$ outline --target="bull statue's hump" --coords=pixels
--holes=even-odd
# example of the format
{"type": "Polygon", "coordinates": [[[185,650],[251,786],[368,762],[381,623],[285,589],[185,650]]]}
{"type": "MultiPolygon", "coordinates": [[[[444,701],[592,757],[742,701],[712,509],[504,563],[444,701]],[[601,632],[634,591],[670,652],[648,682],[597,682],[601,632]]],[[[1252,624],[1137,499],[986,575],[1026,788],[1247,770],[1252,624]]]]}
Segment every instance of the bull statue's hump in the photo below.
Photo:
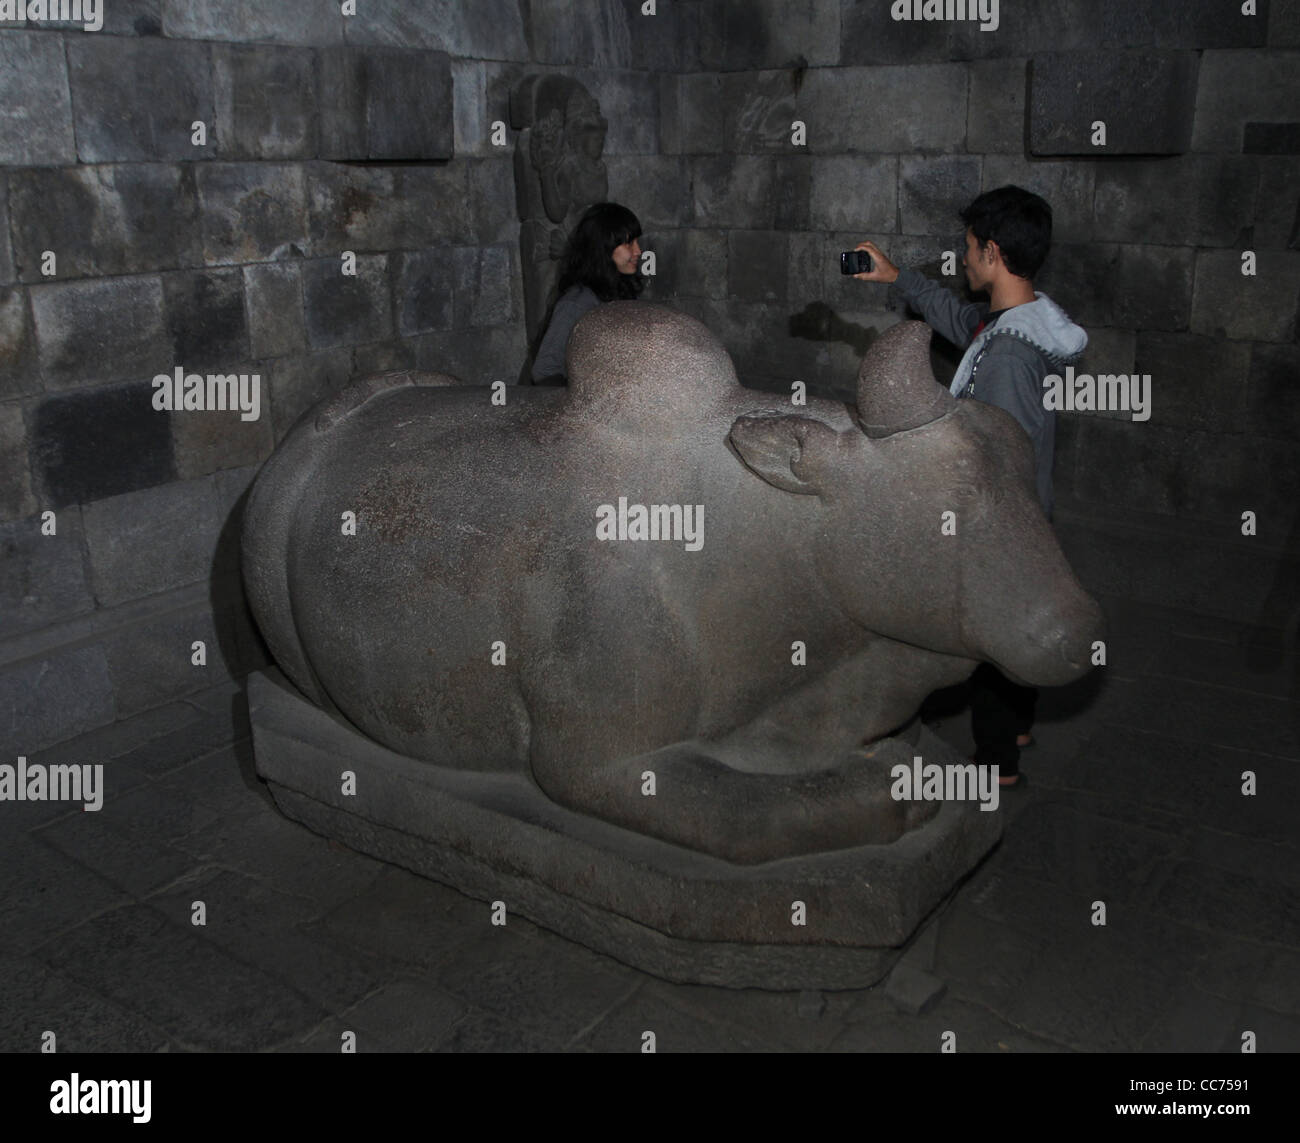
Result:
{"type": "Polygon", "coordinates": [[[568,348],[569,399],[575,406],[584,406],[597,418],[605,408],[613,415],[659,419],[667,416],[694,415],[742,392],[731,357],[717,336],[695,318],[664,306],[638,301],[616,301],[594,308],[574,328],[568,348]]]}
{"type": "Polygon", "coordinates": [[[903,321],[892,327],[878,338],[864,358],[858,376],[858,410],[868,436],[878,439],[928,424],[951,412],[956,406],[956,400],[936,381],[930,362],[930,327],[921,321],[903,321]]]}

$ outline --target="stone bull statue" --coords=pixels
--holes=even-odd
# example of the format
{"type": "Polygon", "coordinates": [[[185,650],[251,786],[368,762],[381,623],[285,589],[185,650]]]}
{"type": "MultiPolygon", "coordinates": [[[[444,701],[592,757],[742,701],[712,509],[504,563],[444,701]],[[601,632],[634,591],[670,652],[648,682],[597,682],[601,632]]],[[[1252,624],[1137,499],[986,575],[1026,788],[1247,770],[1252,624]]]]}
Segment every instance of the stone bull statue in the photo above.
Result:
{"type": "Polygon", "coordinates": [[[857,408],[816,398],[803,405],[741,387],[723,345],[698,321],[660,306],[625,301],[597,307],[577,325],[569,346],[569,389],[506,390],[508,402],[442,375],[397,373],[362,379],[319,404],[295,426],[257,478],[246,513],[243,566],[253,611],[277,663],[307,697],[394,751],[447,768],[526,772],[555,803],[623,827],[742,864],[897,839],[939,808],[890,798],[890,764],[911,760],[912,746],[894,737],[930,691],[962,680],[984,659],[1029,685],[1061,685],[1085,673],[1102,616],[1071,573],[1036,500],[1030,442],[1010,416],[982,402],[954,400],[932,377],[925,324],[906,321],[881,336],[860,367],[857,408]]]}

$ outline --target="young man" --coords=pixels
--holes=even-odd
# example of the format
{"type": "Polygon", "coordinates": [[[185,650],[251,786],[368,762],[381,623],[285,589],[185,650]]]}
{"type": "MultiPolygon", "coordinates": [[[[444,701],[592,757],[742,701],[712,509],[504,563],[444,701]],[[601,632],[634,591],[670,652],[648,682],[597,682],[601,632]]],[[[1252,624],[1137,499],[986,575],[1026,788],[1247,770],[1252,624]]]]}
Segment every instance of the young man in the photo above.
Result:
{"type": "MultiPolygon", "coordinates": [[[[1053,506],[1051,474],[1055,433],[1055,413],[1044,406],[1043,378],[1077,359],[1087,344],[1087,334],[1048,297],[1034,290],[1032,280],[1046,258],[1051,238],[1051,208],[1043,198],[1019,187],[1007,186],[983,193],[958,214],[966,226],[964,264],[971,292],[988,292],[990,303],[963,304],[955,294],[915,271],[898,269],[876,245],[864,241],[855,248],[872,254],[874,270],[856,275],[861,280],[895,284],[909,304],[937,331],[959,347],[967,347],[950,387],[955,397],[979,399],[1006,410],[1027,432],[1034,448],[1038,496],[1050,520],[1053,506]]],[[[972,676],[972,721],[978,765],[998,765],[1002,785],[1019,783],[1019,750],[1029,744],[1037,690],[1012,683],[986,662],[972,676]]]]}

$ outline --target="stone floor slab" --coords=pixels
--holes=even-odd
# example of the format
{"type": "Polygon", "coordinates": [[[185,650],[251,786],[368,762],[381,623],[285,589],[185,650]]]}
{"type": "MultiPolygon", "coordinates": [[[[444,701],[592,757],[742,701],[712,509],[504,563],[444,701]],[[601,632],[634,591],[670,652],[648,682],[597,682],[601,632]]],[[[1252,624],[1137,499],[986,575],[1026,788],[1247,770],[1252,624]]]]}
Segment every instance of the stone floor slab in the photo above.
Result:
{"type": "Polygon", "coordinates": [[[16,958],[0,955],[0,977],[4,978],[7,1002],[0,1006],[0,1052],[34,1053],[46,1050],[45,1033],[54,1033],[53,1050],[62,1053],[99,1053],[154,1052],[167,1048],[168,1036],[142,1017],[125,1011],[96,993],[53,972],[31,958],[16,958]],[[21,1006],[12,1002],[17,996],[23,1000],[21,1006]]]}
{"type": "Polygon", "coordinates": [[[464,1002],[434,987],[410,978],[398,978],[360,1001],[344,1014],[343,1021],[357,1033],[357,1051],[418,1052],[432,1050],[452,1037],[458,1023],[469,1014],[470,1009],[464,1002]]]}
{"type": "Polygon", "coordinates": [[[320,1023],[327,1013],[300,993],[282,984],[258,967],[243,962],[216,947],[192,929],[182,928],[151,907],[135,904],[94,919],[37,950],[35,958],[129,1012],[163,1027],[181,1046],[204,1051],[255,1051],[273,1046],[296,1034],[302,1035],[320,1023]]]}

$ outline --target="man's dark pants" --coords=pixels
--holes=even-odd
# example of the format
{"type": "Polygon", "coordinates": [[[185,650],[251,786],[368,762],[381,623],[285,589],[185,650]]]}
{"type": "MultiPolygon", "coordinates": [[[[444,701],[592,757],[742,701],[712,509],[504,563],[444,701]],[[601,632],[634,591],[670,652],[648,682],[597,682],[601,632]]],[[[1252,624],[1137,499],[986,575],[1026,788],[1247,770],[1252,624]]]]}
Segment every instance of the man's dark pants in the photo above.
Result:
{"type": "Polygon", "coordinates": [[[1016,736],[1029,733],[1032,725],[1038,692],[1036,688],[1021,686],[1010,681],[991,664],[981,663],[971,677],[972,730],[976,745],[975,760],[978,765],[998,766],[1001,779],[1017,775],[1020,749],[1016,744],[1016,736]]]}

